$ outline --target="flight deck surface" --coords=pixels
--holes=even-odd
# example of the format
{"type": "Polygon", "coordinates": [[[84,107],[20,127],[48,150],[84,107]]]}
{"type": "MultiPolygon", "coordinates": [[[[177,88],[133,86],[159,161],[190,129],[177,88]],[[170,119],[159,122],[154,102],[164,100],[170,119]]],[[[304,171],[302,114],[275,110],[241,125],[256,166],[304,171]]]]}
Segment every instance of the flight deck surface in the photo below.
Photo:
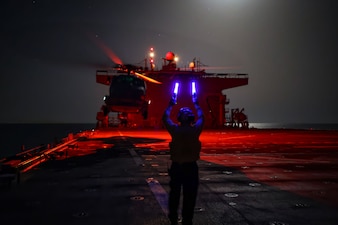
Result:
{"type": "MultiPolygon", "coordinates": [[[[200,170],[200,183],[194,219],[194,225],[221,224],[256,225],[310,225],[338,225],[338,131],[274,130],[204,130],[201,135],[202,147],[201,158],[198,162],[200,170]]],[[[165,225],[169,224],[167,217],[167,196],[169,192],[169,179],[167,171],[170,164],[168,145],[171,136],[164,130],[144,130],[110,129],[109,130],[87,131],[67,149],[66,153],[39,165],[21,175],[19,184],[13,183],[10,188],[1,188],[0,220],[2,224],[114,224],[118,225],[161,224],[165,225]]]]}

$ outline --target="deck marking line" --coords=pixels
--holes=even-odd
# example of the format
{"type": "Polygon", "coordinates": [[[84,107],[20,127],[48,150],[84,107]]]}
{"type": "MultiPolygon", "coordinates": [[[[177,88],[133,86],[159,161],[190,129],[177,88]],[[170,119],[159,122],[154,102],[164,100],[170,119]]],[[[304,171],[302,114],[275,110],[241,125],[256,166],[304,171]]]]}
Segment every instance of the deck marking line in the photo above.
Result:
{"type": "Polygon", "coordinates": [[[129,151],[133,159],[137,166],[142,165],[143,163],[143,161],[138,155],[135,151],[134,149],[129,149],[129,151]]]}
{"type": "MultiPolygon", "coordinates": [[[[164,188],[161,185],[158,180],[157,180],[153,178],[149,178],[145,180],[147,182],[150,189],[151,190],[165,215],[168,216],[168,211],[169,213],[168,206],[168,195],[164,188]]],[[[129,151],[132,156],[134,160],[137,165],[142,165],[143,163],[142,159],[141,159],[133,149],[129,149],[129,151]]]]}
{"type": "MultiPolygon", "coordinates": [[[[152,178],[149,178],[145,180],[147,182],[150,189],[151,190],[165,215],[168,216],[169,212],[168,207],[168,195],[164,188],[161,185],[156,179],[152,178]]],[[[134,160],[137,165],[141,165],[143,164],[143,160],[138,155],[135,151],[134,149],[129,149],[129,151],[134,160]]],[[[119,130],[119,135],[124,139],[123,135],[119,130]]]]}
{"type": "MultiPolygon", "coordinates": [[[[132,157],[137,166],[142,165],[143,163],[143,161],[138,155],[135,151],[134,149],[128,149],[130,154],[132,157]]],[[[121,136],[124,141],[127,142],[126,138],[123,136],[122,132],[118,131],[120,136],[121,136]]]]}
{"type": "Polygon", "coordinates": [[[167,217],[169,212],[168,207],[168,195],[164,188],[161,185],[156,179],[152,178],[151,178],[146,179],[146,180],[149,186],[155,197],[162,209],[162,210],[167,217]]]}

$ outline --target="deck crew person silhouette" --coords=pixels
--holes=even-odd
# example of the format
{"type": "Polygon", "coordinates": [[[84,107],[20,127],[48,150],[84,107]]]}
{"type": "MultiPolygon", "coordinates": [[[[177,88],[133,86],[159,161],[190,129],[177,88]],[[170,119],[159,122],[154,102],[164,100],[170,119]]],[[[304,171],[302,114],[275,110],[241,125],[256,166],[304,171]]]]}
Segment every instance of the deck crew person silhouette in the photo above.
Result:
{"type": "Polygon", "coordinates": [[[190,108],[184,107],[180,109],[177,116],[178,124],[174,123],[170,118],[171,111],[176,102],[175,98],[171,99],[168,106],[163,115],[162,120],[172,139],[169,144],[170,152],[171,165],[169,169],[170,182],[169,184],[170,188],[169,199],[169,219],[172,225],[177,225],[178,221],[178,208],[180,200],[181,188],[183,189],[182,225],[192,225],[194,210],[197,196],[199,181],[198,166],[196,161],[200,159],[201,142],[199,141],[199,137],[202,131],[204,120],[203,112],[199,105],[196,93],[191,96],[197,113],[197,118],[196,123],[194,114],[190,108]]]}

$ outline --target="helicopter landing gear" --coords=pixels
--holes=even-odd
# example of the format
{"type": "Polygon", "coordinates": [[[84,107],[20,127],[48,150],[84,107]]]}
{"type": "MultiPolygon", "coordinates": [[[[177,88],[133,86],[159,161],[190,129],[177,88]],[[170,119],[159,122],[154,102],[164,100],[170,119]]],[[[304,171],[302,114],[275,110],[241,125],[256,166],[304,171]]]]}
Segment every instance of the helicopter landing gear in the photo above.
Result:
{"type": "Polygon", "coordinates": [[[120,122],[120,126],[123,127],[127,127],[128,125],[128,114],[124,112],[118,114],[118,118],[120,122]]]}
{"type": "Polygon", "coordinates": [[[144,102],[142,107],[141,110],[141,114],[144,120],[146,120],[148,117],[148,101],[147,101],[145,102],[144,102]]]}

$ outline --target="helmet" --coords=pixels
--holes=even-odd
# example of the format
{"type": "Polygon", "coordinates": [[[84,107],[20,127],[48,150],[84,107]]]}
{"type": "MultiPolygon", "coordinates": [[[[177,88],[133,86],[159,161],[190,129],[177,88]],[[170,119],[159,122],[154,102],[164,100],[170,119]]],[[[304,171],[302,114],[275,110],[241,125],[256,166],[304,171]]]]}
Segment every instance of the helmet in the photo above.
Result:
{"type": "Polygon", "coordinates": [[[191,109],[187,107],[184,107],[180,109],[177,116],[177,120],[181,123],[189,123],[189,124],[193,122],[195,118],[195,117],[191,109]]]}

